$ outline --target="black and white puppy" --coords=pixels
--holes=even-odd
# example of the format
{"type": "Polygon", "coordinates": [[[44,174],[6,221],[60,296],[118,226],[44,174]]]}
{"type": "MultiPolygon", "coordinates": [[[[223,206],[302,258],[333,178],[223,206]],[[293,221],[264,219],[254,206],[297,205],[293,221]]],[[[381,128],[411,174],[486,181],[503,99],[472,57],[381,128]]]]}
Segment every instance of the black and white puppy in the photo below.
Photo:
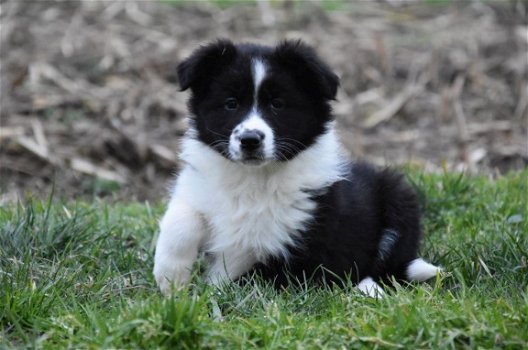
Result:
{"type": "Polygon", "coordinates": [[[399,175],[389,170],[380,171],[361,163],[347,163],[337,139],[330,103],[335,98],[339,83],[338,78],[310,47],[298,41],[288,41],[273,47],[248,44],[236,45],[226,40],[220,40],[198,49],[177,67],[181,90],[190,89],[191,126],[183,140],[181,159],[183,167],[177,178],[167,210],[160,223],[160,232],[155,254],[154,276],[163,293],[169,292],[172,285],[180,286],[189,280],[192,266],[201,250],[212,258],[207,274],[208,280],[212,283],[238,279],[254,271],[282,287],[292,278],[334,282],[349,278],[364,292],[370,295],[380,295],[383,291],[377,283],[392,278],[421,281],[435,276],[439,269],[416,256],[421,236],[419,203],[415,194],[399,175]]]}

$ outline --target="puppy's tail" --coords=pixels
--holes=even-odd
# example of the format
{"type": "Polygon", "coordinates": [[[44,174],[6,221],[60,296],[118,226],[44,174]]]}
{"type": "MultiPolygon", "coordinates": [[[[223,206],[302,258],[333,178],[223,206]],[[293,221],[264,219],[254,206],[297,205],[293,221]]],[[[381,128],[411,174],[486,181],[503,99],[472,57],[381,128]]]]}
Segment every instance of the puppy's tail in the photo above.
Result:
{"type": "Polygon", "coordinates": [[[442,271],[442,268],[431,264],[425,261],[421,258],[418,258],[411,261],[408,265],[405,272],[407,279],[411,281],[419,281],[419,282],[427,280],[435,276],[442,271]]]}

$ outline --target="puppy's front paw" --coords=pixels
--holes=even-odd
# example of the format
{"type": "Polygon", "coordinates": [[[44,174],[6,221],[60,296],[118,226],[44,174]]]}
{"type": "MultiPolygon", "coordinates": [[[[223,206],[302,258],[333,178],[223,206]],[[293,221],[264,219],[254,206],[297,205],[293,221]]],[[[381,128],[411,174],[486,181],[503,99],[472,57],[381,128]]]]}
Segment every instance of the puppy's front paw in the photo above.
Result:
{"type": "Polygon", "coordinates": [[[191,275],[191,267],[173,262],[155,262],[153,273],[156,281],[161,291],[165,295],[169,295],[172,289],[179,289],[183,287],[189,280],[191,275]]]}

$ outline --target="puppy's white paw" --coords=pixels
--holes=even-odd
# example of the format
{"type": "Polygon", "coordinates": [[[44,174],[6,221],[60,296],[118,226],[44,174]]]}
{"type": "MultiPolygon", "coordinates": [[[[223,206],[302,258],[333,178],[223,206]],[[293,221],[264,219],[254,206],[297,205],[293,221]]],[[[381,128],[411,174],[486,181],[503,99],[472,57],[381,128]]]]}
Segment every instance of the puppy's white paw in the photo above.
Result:
{"type": "Polygon", "coordinates": [[[154,268],[153,273],[156,281],[162,293],[165,295],[169,295],[172,289],[179,289],[183,287],[189,280],[191,275],[191,271],[192,267],[176,263],[163,262],[161,263],[156,262],[154,268]]]}
{"type": "Polygon", "coordinates": [[[160,233],[156,245],[156,249],[154,257],[154,268],[153,272],[156,280],[163,294],[167,294],[171,292],[172,287],[180,288],[188,282],[191,276],[192,268],[198,254],[200,243],[205,235],[205,231],[201,216],[192,208],[183,201],[179,200],[178,197],[173,197],[165,214],[160,223],[160,233]]]}

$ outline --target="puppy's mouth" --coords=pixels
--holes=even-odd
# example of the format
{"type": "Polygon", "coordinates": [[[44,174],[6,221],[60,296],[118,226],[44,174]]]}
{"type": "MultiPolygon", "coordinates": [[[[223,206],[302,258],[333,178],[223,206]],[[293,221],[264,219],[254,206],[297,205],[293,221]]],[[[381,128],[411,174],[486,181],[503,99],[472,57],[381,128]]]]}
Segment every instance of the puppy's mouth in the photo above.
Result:
{"type": "Polygon", "coordinates": [[[264,153],[266,152],[262,149],[250,150],[246,150],[240,149],[238,150],[230,147],[229,152],[229,159],[234,162],[246,165],[256,166],[260,165],[264,165],[273,160],[264,153]]]}
{"type": "Polygon", "coordinates": [[[248,165],[261,165],[268,162],[270,160],[266,158],[262,152],[254,152],[248,153],[244,152],[241,157],[238,161],[241,163],[248,165]]]}

